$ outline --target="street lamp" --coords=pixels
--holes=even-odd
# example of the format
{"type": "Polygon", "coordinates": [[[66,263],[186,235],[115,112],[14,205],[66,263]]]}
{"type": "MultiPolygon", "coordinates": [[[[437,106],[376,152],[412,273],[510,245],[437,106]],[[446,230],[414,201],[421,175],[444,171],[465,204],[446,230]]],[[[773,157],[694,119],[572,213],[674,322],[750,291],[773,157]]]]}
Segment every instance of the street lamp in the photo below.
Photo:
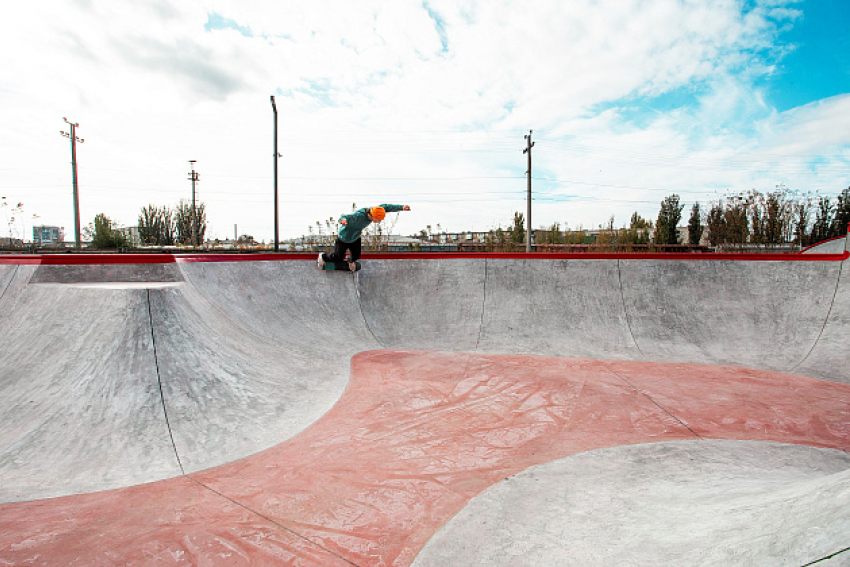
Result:
{"type": "Polygon", "coordinates": [[[277,127],[278,123],[277,116],[277,111],[275,102],[275,98],[273,95],[270,97],[273,110],[274,122],[274,151],[273,155],[274,159],[274,251],[279,252],[279,215],[278,192],[278,159],[280,155],[278,152],[278,140],[277,127]]]}

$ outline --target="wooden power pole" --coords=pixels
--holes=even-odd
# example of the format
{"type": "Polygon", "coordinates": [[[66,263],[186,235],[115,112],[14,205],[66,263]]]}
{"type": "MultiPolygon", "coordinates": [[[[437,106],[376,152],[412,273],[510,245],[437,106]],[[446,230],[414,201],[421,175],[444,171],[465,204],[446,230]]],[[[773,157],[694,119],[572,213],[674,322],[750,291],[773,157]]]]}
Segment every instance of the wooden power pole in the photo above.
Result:
{"type": "Polygon", "coordinates": [[[70,125],[70,132],[60,131],[63,136],[71,140],[72,168],[73,202],[74,206],[75,228],[75,245],[77,249],[81,248],[80,222],[79,201],[78,180],[76,158],[76,142],[84,143],[84,140],[76,136],[76,129],[80,124],[71,122],[66,118],[62,118],[66,123],[70,125]]]}
{"type": "Polygon", "coordinates": [[[526,252],[529,253],[532,251],[532,157],[531,150],[535,143],[531,141],[532,134],[532,130],[530,130],[528,135],[523,136],[528,144],[522,153],[527,153],[528,157],[527,182],[527,220],[526,243],[526,252]]]}
{"type": "Polygon", "coordinates": [[[192,243],[194,247],[198,247],[198,224],[196,204],[196,184],[199,180],[199,173],[194,171],[194,165],[197,160],[189,160],[191,169],[189,178],[192,182],[192,243]]]}

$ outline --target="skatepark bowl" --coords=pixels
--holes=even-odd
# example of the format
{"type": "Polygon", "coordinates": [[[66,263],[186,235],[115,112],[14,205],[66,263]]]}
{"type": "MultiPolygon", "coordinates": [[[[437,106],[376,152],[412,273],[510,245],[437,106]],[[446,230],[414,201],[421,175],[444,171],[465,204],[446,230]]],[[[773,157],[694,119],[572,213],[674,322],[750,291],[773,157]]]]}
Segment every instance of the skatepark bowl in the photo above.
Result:
{"type": "Polygon", "coordinates": [[[356,274],[318,270],[312,255],[0,255],[0,565],[313,565],[330,566],[605,565],[850,565],[850,275],[846,248],[835,253],[795,255],[370,255],[356,274]]]}

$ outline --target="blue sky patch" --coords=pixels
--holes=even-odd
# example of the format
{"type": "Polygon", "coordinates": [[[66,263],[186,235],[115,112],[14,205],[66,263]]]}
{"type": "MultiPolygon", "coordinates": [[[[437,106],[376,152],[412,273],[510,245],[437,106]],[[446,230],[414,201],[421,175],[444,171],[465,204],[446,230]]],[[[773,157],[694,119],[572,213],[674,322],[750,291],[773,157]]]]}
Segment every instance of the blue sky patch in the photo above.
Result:
{"type": "Polygon", "coordinates": [[[236,21],[225,17],[217,13],[213,12],[208,14],[208,19],[204,26],[205,31],[224,30],[234,30],[247,37],[253,37],[253,33],[249,27],[239,25],[236,21]]]}
{"type": "Polygon", "coordinates": [[[448,52],[448,40],[447,33],[445,29],[445,23],[436,10],[431,7],[428,2],[423,2],[423,7],[426,11],[434,23],[435,28],[440,38],[443,53],[448,52]]]}
{"type": "Polygon", "coordinates": [[[641,128],[648,127],[661,116],[680,109],[693,110],[699,105],[698,96],[705,93],[696,90],[694,86],[690,85],[674,89],[656,96],[631,96],[616,100],[597,104],[588,109],[588,116],[595,116],[610,110],[615,110],[623,120],[634,126],[641,128]]]}
{"type": "Polygon", "coordinates": [[[778,36],[781,43],[793,45],[793,50],[780,60],[774,74],[764,79],[763,84],[767,89],[768,102],[781,112],[833,96],[850,92],[850,0],[806,0],[800,7],[804,16],[793,23],[791,29],[778,36]]]}

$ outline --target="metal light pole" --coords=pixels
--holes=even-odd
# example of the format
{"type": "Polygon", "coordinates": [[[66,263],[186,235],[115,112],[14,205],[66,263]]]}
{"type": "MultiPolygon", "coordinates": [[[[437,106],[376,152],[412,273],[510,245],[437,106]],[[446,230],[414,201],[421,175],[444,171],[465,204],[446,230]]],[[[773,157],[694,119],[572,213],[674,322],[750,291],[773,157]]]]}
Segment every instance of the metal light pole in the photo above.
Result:
{"type": "Polygon", "coordinates": [[[532,165],[531,150],[535,143],[531,141],[532,130],[530,130],[528,135],[523,136],[527,142],[527,146],[522,152],[528,154],[527,187],[527,223],[526,246],[526,252],[530,253],[532,250],[532,165]]]}
{"type": "Polygon", "coordinates": [[[73,199],[74,205],[75,227],[75,245],[77,249],[81,248],[80,223],[79,200],[78,183],[76,159],[76,142],[84,143],[84,140],[76,137],[75,131],[79,124],[70,122],[68,119],[63,117],[63,120],[70,125],[70,133],[62,131],[59,132],[65,137],[71,139],[72,167],[73,199]]]}
{"type": "Polygon", "coordinates": [[[278,153],[277,112],[275,101],[273,94],[270,98],[274,117],[274,202],[274,251],[279,252],[279,215],[278,192],[278,159],[281,155],[278,153]]]}

